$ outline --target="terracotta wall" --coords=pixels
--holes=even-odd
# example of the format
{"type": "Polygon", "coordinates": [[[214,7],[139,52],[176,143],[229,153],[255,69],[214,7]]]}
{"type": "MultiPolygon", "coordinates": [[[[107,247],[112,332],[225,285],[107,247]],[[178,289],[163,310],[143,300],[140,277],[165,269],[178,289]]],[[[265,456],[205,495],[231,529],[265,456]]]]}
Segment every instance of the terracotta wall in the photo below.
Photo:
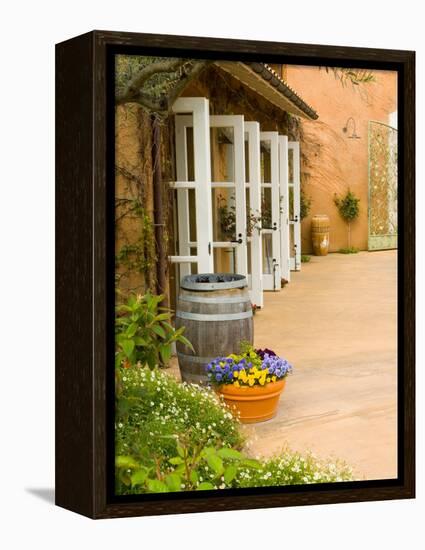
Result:
{"type": "MultiPolygon", "coordinates": [[[[333,193],[344,194],[348,187],[361,199],[359,219],[352,226],[352,246],[367,250],[368,217],[368,120],[374,120],[389,123],[389,114],[397,110],[397,86],[396,73],[388,71],[373,71],[374,81],[357,86],[348,83],[345,87],[334,76],[332,71],[327,72],[324,68],[287,65],[286,70],[287,83],[298,92],[319,114],[319,119],[315,121],[302,121],[302,140],[301,144],[302,162],[302,183],[305,193],[313,199],[310,215],[302,223],[302,247],[304,252],[311,252],[310,231],[312,214],[326,214],[330,216],[331,222],[330,251],[335,251],[347,245],[347,234],[346,225],[341,219],[333,202],[333,193]],[[346,124],[348,117],[354,117],[357,132],[361,139],[349,139],[342,129],[346,124]]],[[[352,122],[348,130],[352,131],[352,122]]]]}

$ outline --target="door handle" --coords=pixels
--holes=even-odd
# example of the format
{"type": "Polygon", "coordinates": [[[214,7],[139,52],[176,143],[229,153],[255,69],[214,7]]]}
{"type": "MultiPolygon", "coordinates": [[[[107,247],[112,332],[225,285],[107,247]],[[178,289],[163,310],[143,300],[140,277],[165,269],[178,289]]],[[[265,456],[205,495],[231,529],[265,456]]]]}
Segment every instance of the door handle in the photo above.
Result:
{"type": "Polygon", "coordinates": [[[241,232],[238,236],[238,239],[234,240],[232,240],[229,242],[240,244],[244,243],[243,242],[242,236],[241,232]]]}
{"type": "Polygon", "coordinates": [[[274,222],[273,225],[272,229],[275,231],[278,229],[277,226],[277,222],[274,222]]]}
{"type": "Polygon", "coordinates": [[[295,218],[289,220],[292,222],[298,222],[298,217],[296,214],[295,218]]]}

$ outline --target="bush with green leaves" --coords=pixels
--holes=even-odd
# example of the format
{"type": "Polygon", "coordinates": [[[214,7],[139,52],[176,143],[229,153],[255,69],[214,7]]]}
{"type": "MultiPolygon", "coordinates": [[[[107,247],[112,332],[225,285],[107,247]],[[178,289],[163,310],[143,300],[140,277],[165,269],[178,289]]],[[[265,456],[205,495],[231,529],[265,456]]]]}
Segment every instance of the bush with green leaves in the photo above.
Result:
{"type": "Polygon", "coordinates": [[[245,440],[240,431],[238,420],[234,418],[230,410],[213,390],[203,389],[198,386],[179,382],[163,371],[136,366],[128,368],[120,367],[116,369],[116,424],[117,490],[120,494],[150,490],[148,481],[154,479],[162,481],[177,468],[178,464],[172,464],[169,460],[181,456],[182,448],[188,457],[198,457],[203,464],[205,455],[204,449],[212,448],[216,449],[229,448],[240,451],[245,440]],[[135,474],[141,475],[147,474],[144,487],[135,486],[131,477],[135,474]],[[133,466],[126,468],[129,460],[133,466]]]}
{"type": "Polygon", "coordinates": [[[359,205],[360,199],[356,197],[354,193],[348,188],[346,195],[340,198],[336,193],[334,196],[334,202],[338,209],[339,213],[343,220],[347,223],[348,233],[348,248],[351,249],[351,223],[357,219],[360,210],[359,205]]]}
{"type": "Polygon", "coordinates": [[[240,424],[223,401],[210,389],[188,384],[181,384],[163,371],[140,367],[120,368],[116,369],[116,494],[130,494],[220,489],[244,487],[274,486],[351,480],[352,476],[350,469],[344,463],[319,461],[311,454],[305,456],[286,450],[279,456],[264,461],[247,455],[242,451],[245,441],[240,424]]]}
{"type": "Polygon", "coordinates": [[[351,246],[352,247],[345,247],[338,249],[338,253],[343,254],[355,254],[359,252],[359,249],[351,246]]]}
{"type": "Polygon", "coordinates": [[[192,344],[182,335],[186,328],[182,327],[176,330],[170,323],[171,319],[171,312],[166,308],[159,306],[165,296],[148,294],[142,295],[130,295],[125,303],[116,306],[115,332],[116,346],[115,365],[119,366],[124,363],[128,365],[135,365],[139,362],[152,368],[162,364],[167,364],[171,356],[172,350],[172,343],[178,341],[193,349],[192,344]]]}

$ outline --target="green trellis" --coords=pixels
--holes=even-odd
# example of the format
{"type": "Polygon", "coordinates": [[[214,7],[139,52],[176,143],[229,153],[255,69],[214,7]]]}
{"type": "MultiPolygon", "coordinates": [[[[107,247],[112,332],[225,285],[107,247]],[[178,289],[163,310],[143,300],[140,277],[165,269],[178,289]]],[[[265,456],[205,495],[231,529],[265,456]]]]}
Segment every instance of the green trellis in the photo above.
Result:
{"type": "Polygon", "coordinates": [[[393,249],[397,248],[397,205],[398,183],[397,158],[397,130],[389,125],[375,121],[369,121],[368,134],[368,162],[369,184],[368,217],[368,250],[374,250],[393,249]]]}

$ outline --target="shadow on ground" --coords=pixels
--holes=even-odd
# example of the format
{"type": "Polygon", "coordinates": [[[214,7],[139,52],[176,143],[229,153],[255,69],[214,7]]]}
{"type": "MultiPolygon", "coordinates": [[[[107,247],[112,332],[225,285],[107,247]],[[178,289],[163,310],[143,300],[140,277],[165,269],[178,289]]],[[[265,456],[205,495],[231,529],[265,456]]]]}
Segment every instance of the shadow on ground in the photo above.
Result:
{"type": "Polygon", "coordinates": [[[51,504],[55,504],[55,492],[54,488],[25,488],[25,491],[30,494],[42,500],[51,504]]]}

